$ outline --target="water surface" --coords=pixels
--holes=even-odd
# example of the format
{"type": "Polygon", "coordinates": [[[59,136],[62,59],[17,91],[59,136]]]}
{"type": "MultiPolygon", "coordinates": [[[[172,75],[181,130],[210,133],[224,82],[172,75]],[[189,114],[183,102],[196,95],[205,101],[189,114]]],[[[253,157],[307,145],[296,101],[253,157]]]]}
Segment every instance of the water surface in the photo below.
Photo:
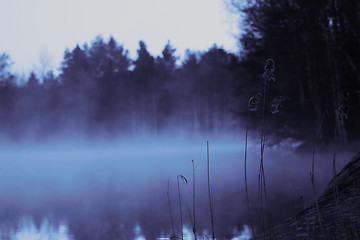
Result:
{"type": "MultiPolygon", "coordinates": [[[[175,138],[158,137],[154,138],[131,138],[113,141],[77,141],[73,140],[36,143],[5,143],[0,151],[0,233],[1,239],[144,239],[168,238],[173,233],[167,197],[168,180],[170,182],[170,199],[173,216],[175,234],[180,237],[180,221],[179,204],[176,178],[180,173],[187,178],[189,184],[180,183],[182,200],[185,237],[192,237],[192,228],[189,215],[193,207],[192,196],[193,176],[191,159],[195,161],[196,199],[196,216],[197,232],[199,236],[211,236],[211,231],[207,185],[206,138],[175,138]]],[[[246,206],[244,186],[244,143],[242,138],[226,137],[210,137],[209,141],[210,145],[210,179],[213,192],[215,233],[219,239],[239,239],[249,234],[248,224],[258,225],[258,190],[257,186],[260,155],[259,147],[256,139],[249,142],[248,162],[248,175],[250,202],[252,214],[249,220],[246,206]]],[[[282,221],[313,201],[312,191],[309,173],[311,169],[311,153],[297,153],[289,140],[280,144],[266,148],[264,161],[268,197],[272,220],[274,224],[282,221]]],[[[332,155],[331,151],[323,151],[316,154],[315,175],[318,192],[322,191],[331,177],[332,155]]],[[[354,153],[340,152],[337,155],[337,168],[341,169],[354,153]]]]}

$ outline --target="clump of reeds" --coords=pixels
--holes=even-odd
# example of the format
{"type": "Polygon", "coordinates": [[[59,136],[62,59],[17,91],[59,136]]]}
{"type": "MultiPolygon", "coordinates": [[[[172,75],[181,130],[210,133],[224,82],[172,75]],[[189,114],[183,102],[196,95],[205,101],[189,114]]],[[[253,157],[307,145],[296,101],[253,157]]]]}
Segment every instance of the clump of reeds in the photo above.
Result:
{"type": "MultiPolygon", "coordinates": [[[[265,209],[266,213],[270,240],[271,238],[270,212],[269,210],[266,186],[264,164],[264,154],[266,138],[265,133],[265,120],[266,98],[267,82],[275,82],[275,78],[274,74],[275,70],[275,63],[273,59],[268,59],[265,66],[263,75],[264,83],[263,93],[258,93],[249,99],[245,133],[245,154],[244,158],[245,182],[245,192],[248,211],[248,216],[251,220],[251,215],[248,192],[247,179],[247,146],[248,136],[249,120],[250,112],[254,112],[257,111],[262,99],[262,121],[261,128],[260,151],[260,162],[258,180],[258,202],[260,214],[260,224],[262,228],[265,238],[266,232],[265,226],[264,201],[265,199],[265,209]]],[[[279,112],[279,107],[285,99],[282,97],[276,97],[271,106],[274,114],[279,112]]],[[[256,239],[255,232],[253,227],[251,223],[250,224],[254,239],[256,239]]]]}

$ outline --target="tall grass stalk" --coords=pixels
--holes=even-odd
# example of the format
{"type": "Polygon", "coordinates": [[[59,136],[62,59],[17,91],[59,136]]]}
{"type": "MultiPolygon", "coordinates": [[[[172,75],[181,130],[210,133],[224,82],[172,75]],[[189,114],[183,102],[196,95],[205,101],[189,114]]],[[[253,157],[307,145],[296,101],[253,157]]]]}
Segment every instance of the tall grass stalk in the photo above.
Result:
{"type": "Polygon", "coordinates": [[[253,226],[251,222],[251,215],[249,199],[248,194],[247,176],[247,150],[248,134],[249,116],[250,112],[248,108],[246,123],[245,136],[245,148],[244,153],[245,151],[244,162],[244,168],[245,186],[245,192],[247,205],[248,211],[248,216],[250,223],[251,228],[254,239],[256,240],[256,237],[255,232],[253,226]]]}
{"type": "Polygon", "coordinates": [[[186,204],[186,205],[188,212],[189,217],[192,228],[194,229],[194,225],[193,220],[191,213],[190,208],[188,204],[186,204]]]}
{"type": "Polygon", "coordinates": [[[195,198],[196,200],[195,191],[196,193],[195,188],[196,184],[195,183],[195,173],[194,160],[192,160],[193,174],[193,231],[195,240],[197,240],[196,229],[196,207],[195,198]]]}
{"type": "Polygon", "coordinates": [[[335,178],[336,174],[336,154],[337,150],[336,152],[337,148],[337,124],[335,123],[334,139],[333,157],[333,178],[335,178]]]}
{"type": "Polygon", "coordinates": [[[180,214],[180,225],[181,235],[181,239],[183,240],[183,224],[182,209],[181,198],[179,178],[180,178],[187,184],[188,181],[187,180],[183,175],[177,175],[177,179],[178,191],[179,202],[180,214]]]}
{"type": "Polygon", "coordinates": [[[210,180],[210,166],[209,149],[209,143],[207,140],[207,166],[208,184],[208,192],[209,196],[210,212],[211,221],[212,235],[213,239],[215,239],[214,225],[213,208],[212,196],[210,180]]]}
{"type": "MultiPolygon", "coordinates": [[[[268,226],[269,232],[269,236],[271,240],[271,234],[272,234],[276,237],[275,233],[272,231],[271,222],[270,212],[268,204],[267,190],[266,189],[265,173],[263,165],[262,166],[261,170],[262,172],[262,178],[264,189],[264,195],[266,207],[267,219],[268,226]]],[[[265,145],[265,136],[263,140],[262,154],[262,158],[263,160],[263,156],[265,145]]]]}
{"type": "Polygon", "coordinates": [[[175,233],[174,226],[173,217],[171,205],[169,191],[170,185],[170,181],[168,181],[167,191],[167,195],[169,208],[170,215],[172,228],[172,233],[173,233],[171,237],[170,238],[170,239],[174,239],[176,238],[175,233]]]}
{"type": "Polygon", "coordinates": [[[271,234],[272,230],[271,225],[270,214],[268,202],[265,177],[264,162],[264,152],[266,139],[264,130],[265,126],[265,118],[266,100],[266,96],[267,82],[275,81],[274,73],[275,69],[275,63],[273,59],[268,59],[265,66],[264,71],[265,69],[263,76],[264,80],[263,99],[262,119],[261,134],[261,153],[259,171],[258,193],[260,193],[259,200],[261,217],[260,218],[264,233],[265,238],[265,225],[263,205],[263,195],[265,199],[266,212],[269,234],[270,240],[272,239],[271,234]]]}
{"type": "MultiPolygon", "coordinates": [[[[339,193],[337,183],[335,180],[336,174],[336,156],[337,150],[338,134],[337,136],[338,128],[338,120],[335,121],[334,132],[334,142],[332,164],[332,170],[334,185],[334,205],[336,216],[335,220],[335,224],[337,227],[341,226],[340,227],[341,234],[346,235],[350,240],[350,237],[347,232],[344,223],[342,215],[338,206],[338,201],[339,193]]],[[[336,118],[339,118],[341,121],[338,111],[336,111],[336,118]]]]}
{"type": "Polygon", "coordinates": [[[315,157],[317,141],[320,135],[323,123],[324,120],[326,115],[326,112],[324,112],[323,117],[322,117],[318,131],[318,133],[315,139],[315,142],[313,146],[312,157],[312,171],[310,172],[310,176],[312,185],[315,202],[316,211],[318,216],[318,219],[322,234],[324,239],[325,239],[325,234],[324,229],[322,223],[321,217],[318,204],[317,193],[315,182],[315,157]]]}
{"type": "Polygon", "coordinates": [[[265,220],[263,206],[264,206],[263,199],[263,195],[265,199],[265,205],[266,209],[265,210],[267,214],[267,218],[269,234],[270,240],[271,238],[270,229],[271,231],[270,225],[270,221],[268,207],[265,179],[265,174],[264,170],[263,163],[264,143],[264,139],[262,136],[261,143],[261,158],[259,170],[259,182],[260,192],[259,196],[260,210],[261,218],[260,218],[264,234],[264,238],[266,233],[265,226],[265,220]]]}

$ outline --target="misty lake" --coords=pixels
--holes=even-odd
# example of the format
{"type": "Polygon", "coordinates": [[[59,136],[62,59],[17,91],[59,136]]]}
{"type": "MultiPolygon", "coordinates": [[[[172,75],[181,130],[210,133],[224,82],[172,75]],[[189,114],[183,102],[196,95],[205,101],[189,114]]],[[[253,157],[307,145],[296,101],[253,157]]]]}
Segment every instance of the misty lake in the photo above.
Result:
{"type": "MultiPolygon", "coordinates": [[[[218,239],[248,239],[251,234],[248,225],[251,221],[256,227],[257,195],[257,184],[260,155],[258,139],[249,140],[248,165],[248,175],[250,206],[253,212],[253,219],[248,218],[245,198],[244,177],[244,139],[239,137],[213,136],[208,138],[172,138],[168,137],[130,138],[114,141],[56,141],[37,143],[29,143],[3,142],[0,153],[0,239],[30,240],[35,239],[83,240],[96,239],[168,239],[173,233],[167,195],[168,180],[170,184],[169,193],[173,218],[175,235],[180,236],[180,216],[176,176],[180,174],[187,178],[189,184],[180,183],[184,229],[184,239],[193,239],[191,223],[189,213],[193,211],[192,192],[193,181],[192,158],[195,164],[196,196],[196,220],[198,237],[211,236],[211,229],[207,184],[206,139],[210,142],[210,176],[213,193],[214,217],[215,233],[218,239]]],[[[295,151],[295,143],[285,141],[274,146],[267,146],[265,150],[264,164],[271,217],[274,224],[285,220],[303,207],[312,203],[313,199],[310,177],[312,154],[308,152],[295,151]],[[303,200],[298,205],[301,195],[303,200]]],[[[318,152],[315,161],[316,181],[319,192],[324,189],[332,174],[332,151],[318,152]]],[[[344,166],[354,153],[339,152],[337,156],[337,168],[344,166]]]]}

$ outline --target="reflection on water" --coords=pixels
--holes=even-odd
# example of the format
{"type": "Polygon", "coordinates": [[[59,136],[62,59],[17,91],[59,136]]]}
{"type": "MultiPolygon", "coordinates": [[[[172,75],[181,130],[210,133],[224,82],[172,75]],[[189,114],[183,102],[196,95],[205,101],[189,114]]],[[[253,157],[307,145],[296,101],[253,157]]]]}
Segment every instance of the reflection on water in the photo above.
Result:
{"type": "MultiPolygon", "coordinates": [[[[74,238],[69,232],[68,227],[64,223],[60,223],[58,226],[50,224],[48,220],[44,219],[40,226],[36,226],[34,222],[31,218],[27,217],[23,217],[19,225],[17,230],[13,230],[7,234],[2,233],[2,239],[23,240],[73,240],[74,238]]],[[[248,226],[246,224],[240,234],[235,226],[231,240],[247,240],[251,239],[251,232],[248,226]]],[[[146,238],[142,235],[140,226],[136,225],[134,228],[134,240],[145,240],[146,238]]],[[[183,227],[184,240],[191,240],[195,239],[192,232],[188,227],[183,227]]],[[[161,235],[155,239],[162,240],[169,239],[169,237],[161,235]]],[[[201,239],[204,235],[208,236],[210,234],[205,230],[203,234],[198,234],[201,239]]]]}
{"type": "Polygon", "coordinates": [[[74,238],[69,234],[67,226],[61,222],[57,227],[49,223],[48,219],[44,219],[40,226],[36,226],[32,219],[29,217],[23,217],[19,225],[18,230],[14,233],[10,235],[14,235],[10,239],[19,240],[51,240],[69,240],[74,238]]]}
{"type": "MultiPolygon", "coordinates": [[[[192,158],[195,162],[196,184],[196,216],[197,232],[199,236],[210,235],[210,218],[207,188],[206,143],[205,139],[195,140],[153,139],[143,140],[130,139],[111,143],[91,143],[61,142],[37,145],[27,144],[7,146],[0,150],[0,239],[46,239],[83,240],[102,239],[168,239],[172,232],[167,195],[167,184],[170,179],[170,200],[173,214],[175,235],[180,236],[180,218],[176,176],[181,173],[189,180],[189,184],[181,183],[181,195],[183,203],[184,235],[187,239],[193,239],[193,234],[189,214],[192,210],[192,158]]],[[[211,177],[213,193],[215,233],[218,239],[250,239],[250,230],[246,225],[250,222],[257,226],[257,179],[259,159],[259,149],[257,144],[250,144],[248,158],[248,172],[249,192],[254,219],[248,219],[244,193],[243,156],[243,145],[240,139],[217,139],[210,139],[211,177]]],[[[278,145],[266,149],[264,164],[266,173],[269,201],[274,223],[282,221],[298,210],[294,207],[300,196],[303,196],[303,206],[312,201],[312,193],[309,172],[311,168],[311,153],[296,154],[291,148],[278,145]]],[[[331,151],[317,154],[316,165],[316,180],[319,191],[324,187],[331,176],[331,151]]],[[[345,164],[351,154],[338,153],[338,169],[345,164]]]]}
{"type": "MultiPolygon", "coordinates": [[[[50,224],[48,219],[44,219],[40,226],[36,226],[33,220],[29,217],[23,217],[16,232],[12,232],[8,237],[4,237],[0,239],[26,240],[71,240],[75,239],[69,233],[67,226],[63,223],[61,223],[57,226],[50,224]]],[[[230,240],[247,240],[251,239],[251,233],[249,228],[246,224],[243,229],[239,235],[237,228],[234,228],[234,237],[230,240]]],[[[137,224],[134,228],[135,237],[134,240],[146,240],[146,238],[142,235],[141,231],[141,227],[137,224]]],[[[185,227],[183,228],[184,240],[191,240],[195,239],[193,234],[191,230],[185,227]]],[[[161,240],[169,239],[170,238],[165,236],[161,236],[156,239],[161,240]]],[[[206,231],[205,233],[202,235],[206,235],[206,231]]]]}

